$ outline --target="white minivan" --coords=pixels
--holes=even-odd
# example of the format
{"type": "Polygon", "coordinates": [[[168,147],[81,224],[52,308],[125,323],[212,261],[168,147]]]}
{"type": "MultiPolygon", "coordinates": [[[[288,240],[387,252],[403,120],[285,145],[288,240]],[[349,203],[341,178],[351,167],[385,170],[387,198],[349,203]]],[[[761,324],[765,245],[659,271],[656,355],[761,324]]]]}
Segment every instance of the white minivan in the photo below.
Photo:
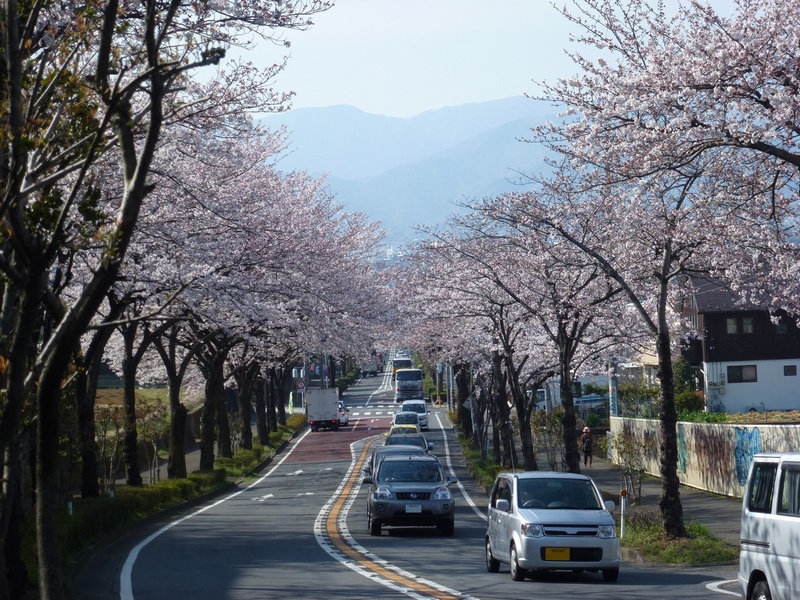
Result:
{"type": "Polygon", "coordinates": [[[738,578],[741,592],[745,600],[794,600],[800,597],[800,492],[800,453],[759,453],[754,456],[749,472],[742,508],[739,573],[738,578]]]}

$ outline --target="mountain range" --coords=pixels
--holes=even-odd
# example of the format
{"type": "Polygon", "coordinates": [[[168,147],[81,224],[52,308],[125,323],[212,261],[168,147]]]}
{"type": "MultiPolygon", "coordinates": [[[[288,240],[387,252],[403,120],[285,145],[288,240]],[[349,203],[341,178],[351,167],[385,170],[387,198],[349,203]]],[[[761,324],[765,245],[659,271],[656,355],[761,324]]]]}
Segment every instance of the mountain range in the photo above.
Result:
{"type": "Polygon", "coordinates": [[[388,232],[387,243],[401,245],[419,236],[416,226],[442,224],[451,213],[464,210],[458,205],[470,200],[525,188],[527,174],[538,173],[542,168],[545,148],[522,140],[531,138],[530,129],[556,117],[556,109],[549,104],[522,97],[449,107],[425,112],[410,118],[396,118],[366,113],[351,106],[297,109],[264,117],[261,123],[270,128],[285,127],[288,133],[288,147],[276,165],[282,171],[302,170],[316,177],[324,175],[330,191],[348,211],[364,211],[372,221],[379,221],[388,232]]]}

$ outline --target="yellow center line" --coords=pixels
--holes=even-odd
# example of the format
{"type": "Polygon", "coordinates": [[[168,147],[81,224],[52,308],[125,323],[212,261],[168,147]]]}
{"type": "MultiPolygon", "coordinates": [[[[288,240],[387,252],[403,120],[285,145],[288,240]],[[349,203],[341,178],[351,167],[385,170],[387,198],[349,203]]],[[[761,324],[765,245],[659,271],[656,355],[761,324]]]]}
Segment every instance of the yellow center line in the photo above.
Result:
{"type": "Polygon", "coordinates": [[[412,578],[401,575],[365,557],[349,545],[343,537],[339,525],[339,520],[345,503],[352,493],[358,476],[368,455],[369,449],[376,440],[373,439],[366,444],[357,460],[356,464],[341,493],[332,507],[326,519],[326,534],[337,549],[357,563],[365,569],[405,587],[441,600],[456,600],[459,596],[449,594],[428,585],[419,582],[412,578]]]}

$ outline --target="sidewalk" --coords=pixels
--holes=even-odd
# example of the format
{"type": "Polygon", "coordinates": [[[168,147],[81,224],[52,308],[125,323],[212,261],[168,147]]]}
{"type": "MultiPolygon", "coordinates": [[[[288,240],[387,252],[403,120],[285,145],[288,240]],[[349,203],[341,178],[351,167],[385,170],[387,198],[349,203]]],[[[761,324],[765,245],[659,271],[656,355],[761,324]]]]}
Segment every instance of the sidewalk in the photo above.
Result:
{"type": "MultiPolygon", "coordinates": [[[[738,547],[740,539],[740,524],[742,505],[742,500],[709,493],[683,485],[680,485],[680,498],[683,509],[684,523],[695,521],[705,526],[715,536],[726,543],[738,547]]],[[[621,487],[620,469],[606,458],[594,456],[593,467],[581,467],[582,473],[591,477],[604,492],[619,494],[621,487]]],[[[641,488],[641,506],[658,506],[658,500],[661,493],[661,480],[655,477],[645,476],[641,488]]]]}

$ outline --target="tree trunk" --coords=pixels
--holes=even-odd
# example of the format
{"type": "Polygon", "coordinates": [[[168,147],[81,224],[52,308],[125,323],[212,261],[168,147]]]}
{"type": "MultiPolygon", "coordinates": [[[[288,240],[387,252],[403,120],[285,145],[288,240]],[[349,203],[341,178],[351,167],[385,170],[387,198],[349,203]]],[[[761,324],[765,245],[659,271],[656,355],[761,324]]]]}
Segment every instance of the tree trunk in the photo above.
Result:
{"type": "MultiPolygon", "coordinates": [[[[220,457],[227,458],[231,458],[233,454],[229,415],[227,407],[227,395],[223,385],[222,392],[217,398],[216,404],[217,416],[217,423],[218,439],[217,448],[220,457]]],[[[220,377],[223,376],[221,372],[220,377]]]]}
{"type": "Polygon", "coordinates": [[[218,433],[217,428],[217,420],[219,416],[218,406],[224,405],[224,392],[223,369],[224,359],[219,360],[219,353],[216,353],[207,364],[205,388],[205,397],[201,421],[200,460],[200,471],[213,471],[214,463],[214,447],[218,433]]]}
{"type": "Polygon", "coordinates": [[[677,469],[678,460],[677,445],[677,415],[674,400],[674,384],[669,335],[665,315],[657,339],[657,350],[659,366],[661,411],[660,418],[661,437],[660,454],[661,458],[660,467],[662,490],[658,503],[661,510],[664,532],[669,537],[679,538],[688,536],[683,519],[682,503],[680,499],[679,480],[677,469]]]}
{"type": "Polygon", "coordinates": [[[568,473],[581,473],[581,459],[578,444],[578,437],[576,429],[577,421],[574,408],[571,365],[573,346],[568,340],[566,333],[559,333],[559,348],[560,392],[564,414],[562,418],[564,444],[565,448],[565,459],[568,473]]]}
{"type": "Polygon", "coordinates": [[[125,419],[124,458],[126,467],[127,485],[136,486],[143,486],[143,481],[139,461],[136,409],[135,384],[136,362],[133,357],[133,346],[137,324],[123,327],[122,334],[124,339],[125,355],[122,362],[123,395],[125,419]]]}
{"type": "Polygon", "coordinates": [[[278,430],[277,423],[276,403],[277,399],[276,373],[274,367],[269,369],[269,375],[267,389],[267,410],[266,412],[268,428],[269,432],[274,432],[278,430]]]}
{"type": "Polygon", "coordinates": [[[269,445],[269,433],[266,414],[266,401],[265,399],[267,382],[263,378],[259,377],[254,392],[255,398],[256,420],[257,433],[259,442],[263,447],[269,445]]]}
{"type": "Polygon", "coordinates": [[[254,373],[258,373],[258,366],[255,362],[238,368],[234,371],[234,377],[236,381],[238,390],[238,401],[240,416],[241,447],[245,449],[252,449],[253,445],[252,424],[252,403],[253,379],[254,373]]]}
{"type": "Polygon", "coordinates": [[[278,395],[276,404],[277,412],[277,424],[286,425],[286,412],[287,396],[291,388],[291,378],[287,376],[287,370],[282,367],[276,370],[279,375],[278,379],[277,388],[278,395]]]}
{"type": "Polygon", "coordinates": [[[455,379],[456,387],[455,407],[454,408],[457,412],[460,429],[466,439],[474,438],[475,434],[473,424],[471,411],[466,407],[466,401],[470,394],[470,373],[467,365],[462,364],[455,367],[456,371],[455,379]]]}
{"type": "Polygon", "coordinates": [[[187,409],[180,401],[171,411],[169,447],[169,453],[167,469],[168,478],[173,479],[183,478],[187,477],[187,470],[185,456],[185,447],[184,443],[186,433],[187,409]]]}
{"type": "Polygon", "coordinates": [[[501,451],[501,464],[511,469],[515,469],[518,462],[514,440],[514,432],[508,400],[506,375],[502,367],[503,360],[499,352],[493,352],[493,367],[495,388],[494,393],[498,419],[497,428],[499,429],[502,442],[501,451]]]}

